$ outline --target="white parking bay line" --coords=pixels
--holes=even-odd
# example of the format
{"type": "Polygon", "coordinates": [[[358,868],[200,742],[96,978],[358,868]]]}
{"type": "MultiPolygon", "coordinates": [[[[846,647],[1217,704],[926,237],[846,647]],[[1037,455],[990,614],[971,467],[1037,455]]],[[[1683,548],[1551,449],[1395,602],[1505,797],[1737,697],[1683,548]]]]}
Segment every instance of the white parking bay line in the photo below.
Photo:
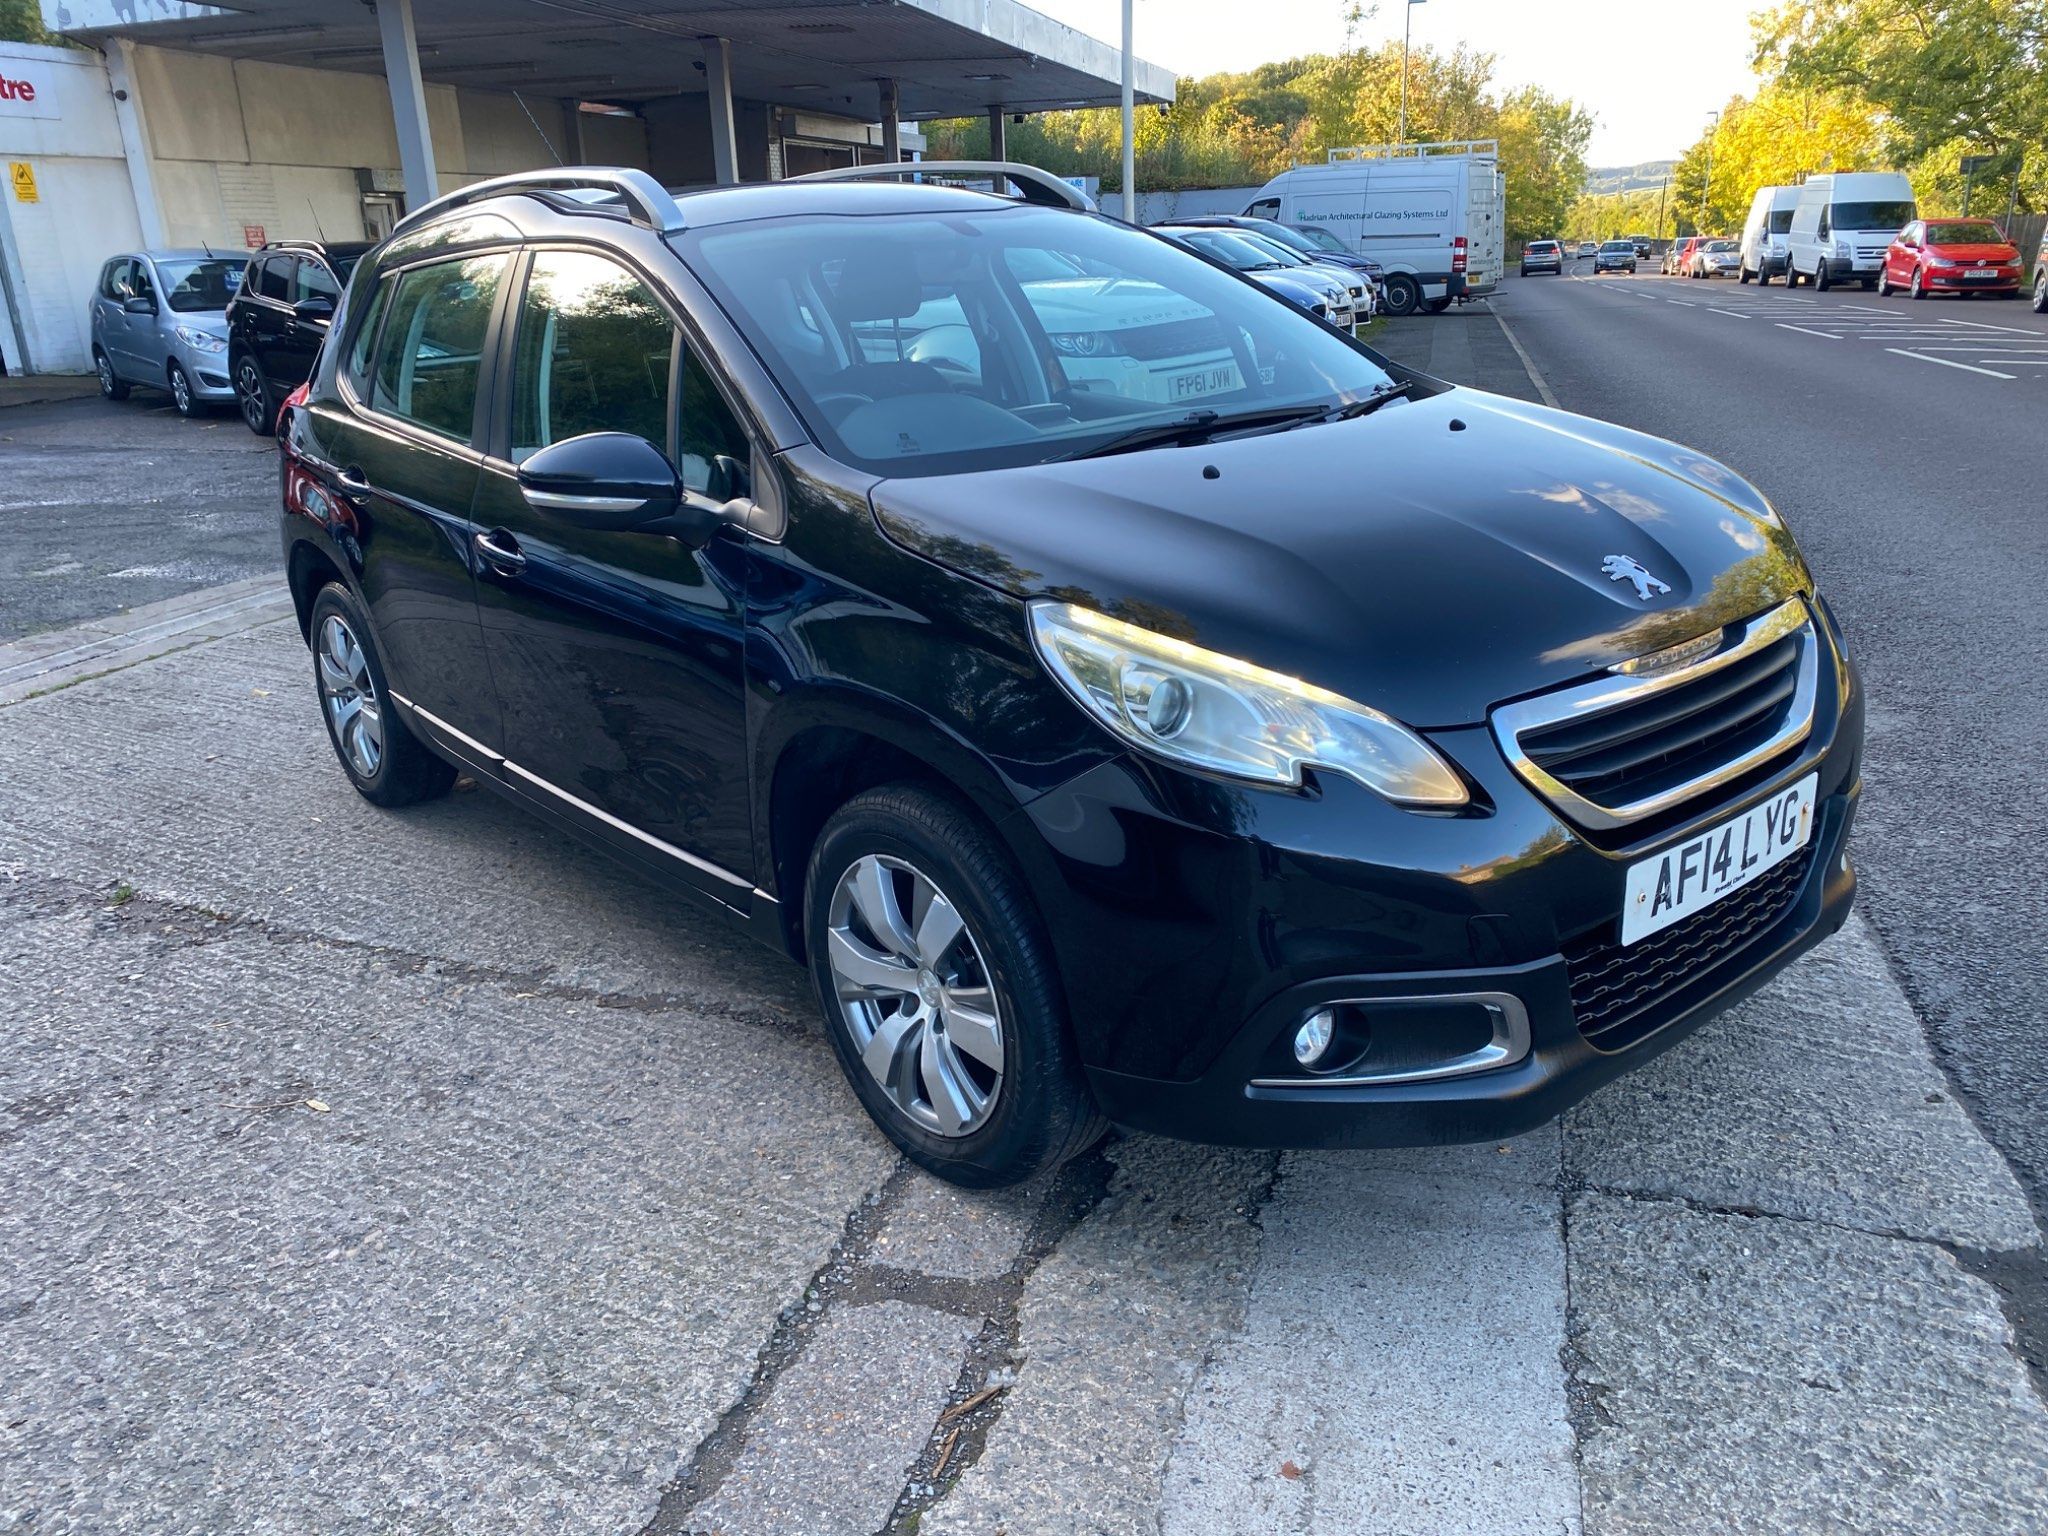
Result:
{"type": "Polygon", "coordinates": [[[1985,322],[1974,322],[1960,319],[1944,318],[1941,323],[1947,325],[2003,332],[2022,335],[2030,335],[2039,336],[2045,333],[2028,328],[1999,325],[1985,322]]]}
{"type": "Polygon", "coordinates": [[[1691,301],[1687,301],[1672,299],[1668,299],[1664,302],[1685,307],[1698,307],[1691,301]]]}
{"type": "Polygon", "coordinates": [[[1838,335],[1831,332],[1815,330],[1802,326],[1781,322],[1773,322],[1780,328],[1826,339],[1834,340],[1843,339],[1838,335]]]}
{"type": "Polygon", "coordinates": [[[1888,352],[1948,367],[1985,375],[2010,381],[2018,377],[2011,374],[1937,357],[1928,356],[1919,352],[1893,347],[1887,347],[1888,352]]]}
{"type": "Polygon", "coordinates": [[[1715,314],[1747,321],[1752,316],[1735,311],[1709,306],[1709,312],[1715,314]]]}

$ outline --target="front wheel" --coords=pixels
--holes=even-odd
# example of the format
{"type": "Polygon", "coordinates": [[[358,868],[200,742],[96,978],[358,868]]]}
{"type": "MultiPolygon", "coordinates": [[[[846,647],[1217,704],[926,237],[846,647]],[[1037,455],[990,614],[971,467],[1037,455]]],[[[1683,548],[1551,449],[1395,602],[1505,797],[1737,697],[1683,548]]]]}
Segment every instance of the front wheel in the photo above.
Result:
{"type": "Polygon", "coordinates": [[[2031,306],[2035,313],[2048,313],[2048,266],[2044,266],[2042,270],[2036,274],[2032,295],[2031,306]]]}
{"type": "Polygon", "coordinates": [[[168,382],[175,408],[180,416],[189,419],[199,413],[199,405],[195,398],[190,381],[184,369],[179,363],[173,361],[168,364],[168,382]]]}
{"type": "Polygon", "coordinates": [[[894,785],[862,793],[834,814],[810,860],[804,896],[806,947],[829,1035],[850,1083],[871,1117],[914,1162],[940,1177],[969,1188],[1013,1184],[1060,1164],[1092,1144],[1107,1127],[1089,1097],[1069,1035],[1049,943],[1025,886],[994,839],[971,813],[944,796],[914,785],[894,785]]]}
{"type": "Polygon", "coordinates": [[[1922,270],[1916,266],[1910,281],[1909,292],[1910,298],[1917,301],[1924,301],[1928,296],[1922,270]]]}
{"type": "Polygon", "coordinates": [[[1739,266],[1738,273],[1738,280],[1740,285],[1746,285],[1751,281],[1752,273],[1746,266],[1739,266]]]}
{"type": "Polygon", "coordinates": [[[1880,270],[1876,280],[1876,291],[1880,297],[1889,297],[1893,291],[1893,286],[1889,279],[1888,268],[1880,270]]]}
{"type": "Polygon", "coordinates": [[[252,354],[244,353],[235,364],[234,375],[235,391],[242,418],[252,431],[261,437],[274,434],[277,411],[261,367],[252,354]]]}
{"type": "Polygon", "coordinates": [[[1832,285],[1831,271],[1827,260],[1823,258],[1817,266],[1813,279],[1813,285],[1818,291],[1825,292],[1830,290],[1832,285]]]}

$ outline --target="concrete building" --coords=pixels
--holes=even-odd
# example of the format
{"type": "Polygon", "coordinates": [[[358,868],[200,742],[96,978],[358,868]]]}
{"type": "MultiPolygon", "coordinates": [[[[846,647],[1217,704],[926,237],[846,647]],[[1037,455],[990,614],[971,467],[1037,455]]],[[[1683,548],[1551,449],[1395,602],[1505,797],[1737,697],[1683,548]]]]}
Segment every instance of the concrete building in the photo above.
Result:
{"type": "MultiPolygon", "coordinates": [[[[599,0],[239,0],[232,10],[178,0],[42,0],[46,24],[81,46],[63,49],[0,43],[0,153],[10,177],[0,188],[0,363],[9,371],[87,371],[86,297],[105,257],[125,248],[168,245],[242,249],[276,238],[376,238],[410,207],[478,178],[557,163],[628,164],[672,185],[763,179],[921,152],[917,122],[986,112],[998,132],[1013,114],[1117,101],[1120,52],[1010,0],[599,0]]],[[[1139,102],[1171,101],[1171,73],[1140,61],[1135,68],[1139,102]]]]}

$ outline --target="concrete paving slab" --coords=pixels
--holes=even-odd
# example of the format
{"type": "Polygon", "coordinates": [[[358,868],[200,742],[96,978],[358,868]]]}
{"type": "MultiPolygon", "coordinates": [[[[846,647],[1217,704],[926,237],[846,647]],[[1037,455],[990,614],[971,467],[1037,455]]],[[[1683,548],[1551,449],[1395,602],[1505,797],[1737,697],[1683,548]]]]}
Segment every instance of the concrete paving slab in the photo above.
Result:
{"type": "Polygon", "coordinates": [[[1934,1245],[1842,1230],[1818,1223],[1698,1212],[1681,1206],[1584,1193],[1570,1203],[1571,1314],[1587,1536],[1627,1533],[1750,1536],[1763,1531],[1977,1536],[2048,1529],[2048,1413],[2032,1390],[1992,1291],[1934,1245]]]}
{"type": "Polygon", "coordinates": [[[1017,1262],[1049,1183],[1043,1179],[1015,1188],[989,1191],[959,1189],[913,1168],[877,1235],[872,1256],[877,1263],[930,1275],[971,1280],[991,1280],[1007,1274],[1017,1262]]]}
{"type": "Polygon", "coordinates": [[[963,1352],[978,1325],[974,1319],[895,1302],[837,1306],[800,1358],[781,1376],[732,1468],[713,1495],[688,1515],[689,1528],[724,1536],[869,1536],[884,1526],[958,1374],[963,1352]]]}
{"type": "Polygon", "coordinates": [[[0,857],[95,884],[126,880],[140,890],[281,927],[489,968],[501,975],[654,1001],[687,997],[691,1008],[818,1028],[816,1003],[803,970],[484,790],[397,812],[380,811],[355,795],[334,760],[316,709],[308,655],[293,621],[286,620],[6,708],[0,736],[0,857]]]}
{"type": "Polygon", "coordinates": [[[1163,1473],[1187,1393],[1204,1356],[1240,1325],[1258,1239],[1252,1213],[1271,1175],[1271,1155],[1176,1145],[1139,1137],[1112,1146],[1117,1171],[1106,1199],[1035,1271],[1020,1312],[1020,1342],[1027,1358],[976,1463],[919,1525],[920,1536],[986,1536],[999,1529],[1016,1536],[1156,1534],[1163,1473]]]}
{"type": "Polygon", "coordinates": [[[1554,1129],[1505,1145],[1402,1152],[1289,1155],[1261,1220],[1263,1232],[1243,1334],[1224,1343],[1193,1391],[1165,1482],[1163,1536],[1228,1536],[1247,1531],[1355,1536],[1514,1536],[1578,1531],[1577,1472],[1559,1355],[1565,1339],[1565,1260],[1558,1194],[1558,1137],[1554,1129]]]}
{"type": "Polygon", "coordinates": [[[486,1532],[639,1530],[682,1461],[750,1382],[762,1340],[835,1247],[849,1211],[880,1186],[897,1159],[842,1090],[832,1057],[802,1034],[676,1010],[653,1013],[534,995],[335,943],[292,942],[159,909],[145,896],[112,910],[46,883],[15,887],[0,919],[0,1321],[3,1508],[45,1532],[486,1532]]]}
{"type": "Polygon", "coordinates": [[[1644,1069],[1612,1084],[1572,1113],[1566,1151],[1572,1176],[1606,1190],[1675,1196],[1716,1207],[1751,1209],[1994,1249],[2025,1249],[2041,1241],[2021,1186],[1948,1089],[1921,1027],[1863,921],[1853,917],[1843,931],[1738,1010],[1712,1022],[1644,1069]]]}

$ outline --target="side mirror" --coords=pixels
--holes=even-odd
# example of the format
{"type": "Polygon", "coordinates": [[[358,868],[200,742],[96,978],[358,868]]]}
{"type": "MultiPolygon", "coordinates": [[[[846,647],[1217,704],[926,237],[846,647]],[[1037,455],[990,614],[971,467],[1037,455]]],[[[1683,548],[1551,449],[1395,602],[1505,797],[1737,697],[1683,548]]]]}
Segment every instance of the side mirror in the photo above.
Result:
{"type": "Polygon", "coordinates": [[[331,299],[315,296],[298,301],[293,307],[294,316],[301,321],[318,324],[325,324],[331,320],[335,307],[331,299]]]}
{"type": "Polygon", "coordinates": [[[706,498],[689,497],[668,457],[644,439],[631,434],[607,431],[573,437],[536,451],[522,462],[516,474],[527,503],[594,532],[641,531],[674,535],[695,546],[707,542],[721,520],[718,507],[706,498]]]}
{"type": "Polygon", "coordinates": [[[157,305],[154,299],[146,295],[137,295],[126,298],[122,307],[126,313],[141,315],[156,315],[157,305]]]}

